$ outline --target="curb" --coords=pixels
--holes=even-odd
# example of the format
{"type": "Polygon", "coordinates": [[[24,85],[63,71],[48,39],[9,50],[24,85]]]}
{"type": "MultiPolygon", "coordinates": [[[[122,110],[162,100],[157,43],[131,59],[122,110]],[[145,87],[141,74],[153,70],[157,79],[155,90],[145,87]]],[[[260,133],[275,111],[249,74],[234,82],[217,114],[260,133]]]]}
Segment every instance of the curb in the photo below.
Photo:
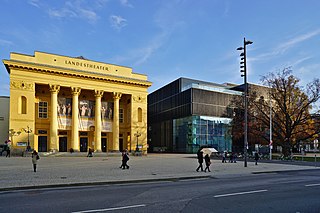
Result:
{"type": "Polygon", "coordinates": [[[264,174],[273,173],[277,173],[280,171],[259,171],[257,172],[251,172],[251,174],[264,174]]]}
{"type": "Polygon", "coordinates": [[[253,174],[261,174],[276,173],[290,173],[300,171],[298,172],[305,171],[311,171],[315,170],[320,169],[319,167],[316,167],[311,169],[307,169],[291,170],[281,170],[265,171],[255,171],[250,173],[253,174]]]}
{"type": "Polygon", "coordinates": [[[182,180],[200,179],[213,178],[215,178],[209,175],[205,175],[203,176],[193,176],[179,177],[167,178],[149,179],[129,180],[116,181],[96,182],[88,182],[76,183],[58,184],[46,185],[26,186],[16,187],[0,188],[0,192],[8,192],[18,190],[40,189],[56,188],[63,187],[68,187],[85,186],[89,186],[110,185],[124,184],[137,183],[142,183],[168,181],[174,182],[182,180]]]}

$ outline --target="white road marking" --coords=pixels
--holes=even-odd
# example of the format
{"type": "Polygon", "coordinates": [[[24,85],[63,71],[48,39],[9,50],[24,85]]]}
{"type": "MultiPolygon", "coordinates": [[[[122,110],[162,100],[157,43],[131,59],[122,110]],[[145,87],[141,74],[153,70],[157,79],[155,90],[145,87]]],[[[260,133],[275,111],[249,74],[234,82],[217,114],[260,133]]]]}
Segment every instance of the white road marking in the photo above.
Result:
{"type": "Polygon", "coordinates": [[[124,209],[135,208],[140,207],[144,207],[147,205],[143,204],[141,204],[139,205],[125,206],[121,207],[117,207],[104,209],[88,210],[73,212],[71,213],[85,213],[98,212],[111,211],[124,209]]]}
{"type": "Polygon", "coordinates": [[[320,186],[320,182],[319,184],[311,184],[305,185],[306,187],[319,186],[320,186]]]}
{"type": "Polygon", "coordinates": [[[242,192],[234,193],[226,194],[216,195],[213,197],[217,198],[222,197],[232,196],[239,195],[250,194],[264,192],[269,191],[267,190],[257,190],[256,191],[252,191],[242,192]]]}

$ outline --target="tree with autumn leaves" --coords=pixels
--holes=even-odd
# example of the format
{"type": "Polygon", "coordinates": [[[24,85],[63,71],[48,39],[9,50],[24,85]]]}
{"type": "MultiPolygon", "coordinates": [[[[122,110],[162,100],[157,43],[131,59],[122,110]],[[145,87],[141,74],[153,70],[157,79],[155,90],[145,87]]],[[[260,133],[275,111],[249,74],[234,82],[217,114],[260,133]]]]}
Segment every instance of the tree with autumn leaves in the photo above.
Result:
{"type": "MultiPolygon", "coordinates": [[[[252,147],[256,144],[269,145],[270,115],[272,122],[272,134],[273,146],[282,146],[282,153],[286,156],[290,156],[293,146],[298,145],[300,141],[312,141],[317,138],[320,130],[320,121],[319,117],[320,111],[315,109],[316,104],[319,104],[320,94],[320,79],[315,79],[304,87],[299,85],[299,79],[292,75],[292,69],[286,68],[276,73],[270,73],[261,79],[264,86],[249,85],[248,110],[248,144],[252,147]]],[[[235,97],[230,106],[234,109],[234,117],[232,123],[232,129],[233,141],[235,145],[243,143],[244,110],[243,97],[235,97]]]]}

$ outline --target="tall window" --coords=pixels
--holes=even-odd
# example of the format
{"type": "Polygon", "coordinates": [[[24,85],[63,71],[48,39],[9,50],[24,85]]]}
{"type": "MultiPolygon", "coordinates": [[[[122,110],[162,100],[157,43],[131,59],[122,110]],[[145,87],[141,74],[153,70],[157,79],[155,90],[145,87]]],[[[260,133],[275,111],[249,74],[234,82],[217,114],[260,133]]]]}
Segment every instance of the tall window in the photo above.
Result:
{"type": "Polygon", "coordinates": [[[142,122],[142,109],[140,108],[138,108],[138,122],[142,122]]]}
{"type": "Polygon", "coordinates": [[[27,110],[27,100],[25,96],[21,96],[19,100],[19,107],[18,105],[19,109],[18,107],[19,111],[19,114],[26,114],[27,110]]]}
{"type": "Polygon", "coordinates": [[[48,102],[41,101],[39,102],[38,117],[41,118],[48,118],[48,102]]]}
{"type": "Polygon", "coordinates": [[[122,123],[124,122],[124,112],[123,108],[120,108],[119,111],[119,122],[122,123]]]}

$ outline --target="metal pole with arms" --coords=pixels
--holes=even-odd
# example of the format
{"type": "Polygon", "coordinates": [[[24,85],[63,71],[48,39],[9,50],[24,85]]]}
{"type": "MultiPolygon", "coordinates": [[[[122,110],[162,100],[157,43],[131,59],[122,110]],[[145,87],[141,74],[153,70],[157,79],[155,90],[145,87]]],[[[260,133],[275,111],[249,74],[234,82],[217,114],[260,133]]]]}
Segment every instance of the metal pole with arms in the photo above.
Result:
{"type": "Polygon", "coordinates": [[[246,46],[251,44],[254,42],[245,39],[244,37],[244,40],[243,47],[240,47],[236,49],[239,50],[243,50],[240,55],[241,57],[240,68],[241,68],[240,72],[242,72],[241,77],[244,77],[244,98],[245,110],[244,117],[245,121],[244,132],[244,167],[247,167],[247,158],[248,140],[248,91],[247,76],[247,72],[246,53],[246,46]]]}

